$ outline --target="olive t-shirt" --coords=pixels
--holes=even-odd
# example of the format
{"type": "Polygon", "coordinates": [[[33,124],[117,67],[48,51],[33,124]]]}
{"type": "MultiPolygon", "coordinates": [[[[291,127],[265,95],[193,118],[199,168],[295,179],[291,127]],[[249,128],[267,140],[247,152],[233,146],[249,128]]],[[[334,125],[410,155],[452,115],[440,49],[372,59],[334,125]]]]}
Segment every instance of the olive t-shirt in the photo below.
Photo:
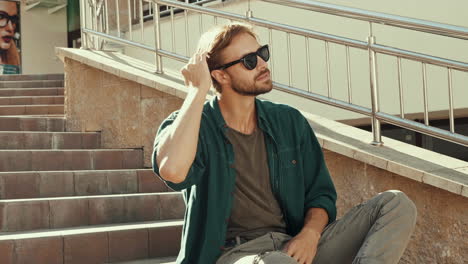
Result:
{"type": "Polygon", "coordinates": [[[229,128],[226,135],[233,146],[234,154],[234,169],[236,173],[236,181],[234,195],[233,204],[227,230],[226,239],[231,239],[237,236],[243,237],[249,240],[254,239],[272,231],[286,233],[286,226],[280,206],[273,194],[271,187],[266,148],[264,140],[264,132],[258,128],[251,134],[247,135],[230,128],[229,128]]]}

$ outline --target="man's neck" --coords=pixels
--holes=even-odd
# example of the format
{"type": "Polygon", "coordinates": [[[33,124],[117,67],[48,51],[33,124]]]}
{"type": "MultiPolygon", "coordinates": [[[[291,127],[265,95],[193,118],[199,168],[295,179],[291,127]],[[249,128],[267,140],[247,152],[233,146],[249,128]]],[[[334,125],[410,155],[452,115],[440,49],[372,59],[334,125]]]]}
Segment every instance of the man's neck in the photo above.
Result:
{"type": "Polygon", "coordinates": [[[234,95],[231,94],[228,96],[221,94],[218,101],[221,113],[228,126],[233,129],[245,134],[250,134],[254,131],[257,126],[257,118],[255,104],[255,96],[244,96],[236,94],[234,95]]]}

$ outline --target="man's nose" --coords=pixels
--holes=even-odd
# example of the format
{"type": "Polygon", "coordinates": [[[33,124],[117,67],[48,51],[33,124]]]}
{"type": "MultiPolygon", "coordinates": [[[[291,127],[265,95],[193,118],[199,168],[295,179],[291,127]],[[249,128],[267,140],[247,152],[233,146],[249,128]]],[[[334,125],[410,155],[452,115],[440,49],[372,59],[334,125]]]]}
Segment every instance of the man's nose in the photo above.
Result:
{"type": "Polygon", "coordinates": [[[10,20],[9,19],[6,25],[6,29],[12,31],[14,31],[14,25],[12,21],[10,20]]]}
{"type": "Polygon", "coordinates": [[[264,61],[261,57],[257,55],[257,66],[260,70],[261,69],[268,67],[268,63],[264,61]]]}

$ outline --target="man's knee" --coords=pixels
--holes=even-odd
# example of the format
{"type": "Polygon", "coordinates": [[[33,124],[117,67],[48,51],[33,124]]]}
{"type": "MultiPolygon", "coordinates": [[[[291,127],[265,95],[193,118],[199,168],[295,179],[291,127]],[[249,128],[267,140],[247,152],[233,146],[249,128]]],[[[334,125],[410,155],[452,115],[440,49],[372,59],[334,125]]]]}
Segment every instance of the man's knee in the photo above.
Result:
{"type": "Polygon", "coordinates": [[[390,201],[394,202],[397,206],[397,208],[401,213],[409,218],[416,220],[417,214],[417,209],[414,203],[404,192],[397,190],[389,190],[379,194],[383,203],[389,203],[390,201]]]}
{"type": "Polygon", "coordinates": [[[264,254],[258,259],[259,261],[253,263],[266,264],[271,264],[269,263],[276,264],[297,264],[297,261],[296,261],[285,253],[280,251],[271,251],[273,252],[268,252],[264,254]]]}

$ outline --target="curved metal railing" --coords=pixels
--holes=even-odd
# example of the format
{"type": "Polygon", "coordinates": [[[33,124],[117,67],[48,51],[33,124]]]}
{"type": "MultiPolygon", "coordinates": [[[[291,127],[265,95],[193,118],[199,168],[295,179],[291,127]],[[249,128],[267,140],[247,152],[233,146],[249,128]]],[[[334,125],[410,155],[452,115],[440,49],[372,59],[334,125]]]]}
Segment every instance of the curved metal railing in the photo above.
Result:
{"type": "MultiPolygon", "coordinates": [[[[369,35],[366,41],[362,41],[285,24],[254,17],[249,5],[244,16],[204,6],[202,4],[213,1],[206,0],[194,5],[188,1],[158,0],[138,0],[140,4],[140,24],[143,39],[143,3],[151,4],[150,10],[161,10],[160,6],[166,6],[165,13],[152,12],[155,41],[155,46],[139,43],[121,36],[119,27],[117,37],[108,33],[108,12],[105,7],[102,13],[97,12],[96,5],[87,7],[91,14],[92,28],[87,27],[86,9],[82,9],[82,41],[84,48],[91,48],[90,43],[94,42],[93,47],[99,49],[101,45],[96,45],[102,40],[110,41],[153,52],[155,56],[156,73],[162,73],[164,69],[162,62],[162,56],[182,62],[188,62],[188,57],[174,52],[175,48],[170,51],[161,48],[161,15],[170,15],[172,43],[175,44],[174,15],[174,10],[183,10],[185,21],[185,32],[188,36],[187,13],[191,12],[236,21],[241,21],[269,29],[270,46],[274,47],[272,40],[272,30],[276,30],[286,33],[288,46],[288,84],[274,82],[274,87],[279,90],[329,105],[371,117],[372,121],[372,130],[374,137],[372,144],[381,146],[381,121],[456,143],[466,147],[468,143],[468,137],[455,132],[452,75],[453,70],[468,72],[468,63],[377,44],[374,37],[372,28],[375,23],[438,35],[457,39],[468,40],[468,28],[358,9],[313,1],[289,0],[261,0],[275,4],[364,21],[369,23],[369,35]],[[326,49],[327,84],[328,96],[321,95],[311,91],[310,72],[310,64],[307,60],[307,91],[292,87],[291,56],[291,34],[305,37],[307,43],[308,39],[324,40],[326,49]],[[427,63],[447,68],[447,77],[449,101],[449,117],[450,125],[449,130],[440,129],[429,125],[429,114],[426,82],[427,83],[426,67],[427,63]],[[424,124],[405,118],[403,99],[401,59],[407,59],[420,62],[423,70],[424,124]],[[380,111],[378,96],[376,53],[397,57],[400,114],[398,116],[380,111]],[[371,108],[356,105],[351,102],[350,63],[349,48],[355,48],[368,51],[369,55],[369,74],[371,101],[371,108]],[[329,43],[335,43],[346,47],[346,58],[348,85],[348,102],[331,97],[329,49],[329,43]]],[[[306,44],[306,56],[309,61],[309,48],[306,44]]],[[[188,38],[186,38],[186,54],[189,50],[188,38]]],[[[82,7],[86,5],[86,0],[80,0],[82,7]]],[[[120,24],[119,16],[117,11],[117,28],[120,24]]],[[[129,17],[130,32],[133,24],[129,17]]],[[[115,0],[117,10],[119,9],[118,0],[115,0]]]]}

